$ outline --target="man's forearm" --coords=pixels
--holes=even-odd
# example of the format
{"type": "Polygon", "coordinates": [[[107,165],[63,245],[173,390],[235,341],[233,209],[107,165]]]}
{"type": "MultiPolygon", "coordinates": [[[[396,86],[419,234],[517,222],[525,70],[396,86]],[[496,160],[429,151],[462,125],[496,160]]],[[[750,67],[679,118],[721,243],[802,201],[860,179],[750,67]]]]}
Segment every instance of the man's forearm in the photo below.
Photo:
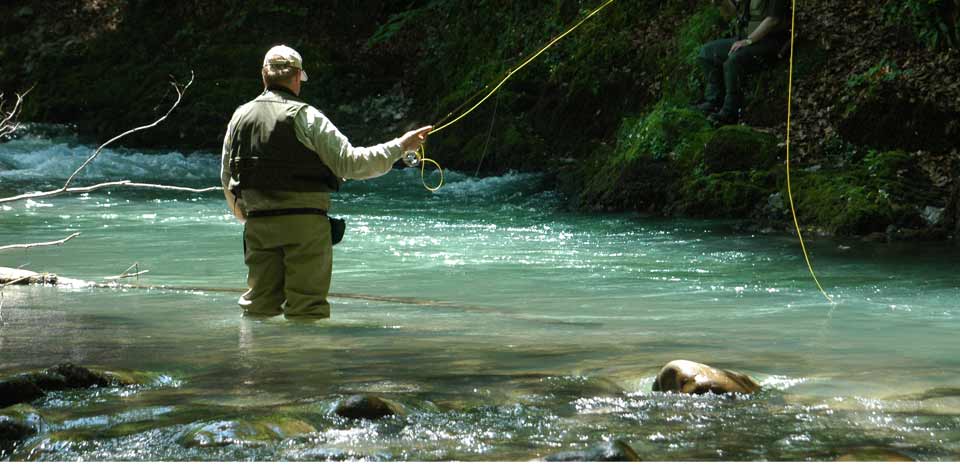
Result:
{"type": "Polygon", "coordinates": [[[780,24],[780,19],[773,17],[766,17],[757,28],[745,39],[749,39],[751,43],[755,43],[765,38],[769,33],[771,31],[780,24]]]}

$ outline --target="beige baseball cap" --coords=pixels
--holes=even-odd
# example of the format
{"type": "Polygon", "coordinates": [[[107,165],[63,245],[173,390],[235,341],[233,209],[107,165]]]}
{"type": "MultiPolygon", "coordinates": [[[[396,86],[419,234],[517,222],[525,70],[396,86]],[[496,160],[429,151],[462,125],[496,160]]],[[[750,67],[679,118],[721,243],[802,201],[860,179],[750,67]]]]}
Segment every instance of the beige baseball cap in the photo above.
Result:
{"type": "Polygon", "coordinates": [[[309,79],[303,68],[301,55],[295,50],[285,45],[278,45],[271,48],[265,55],[263,65],[265,67],[269,66],[278,67],[292,67],[300,70],[300,77],[301,81],[305,82],[309,79]]]}

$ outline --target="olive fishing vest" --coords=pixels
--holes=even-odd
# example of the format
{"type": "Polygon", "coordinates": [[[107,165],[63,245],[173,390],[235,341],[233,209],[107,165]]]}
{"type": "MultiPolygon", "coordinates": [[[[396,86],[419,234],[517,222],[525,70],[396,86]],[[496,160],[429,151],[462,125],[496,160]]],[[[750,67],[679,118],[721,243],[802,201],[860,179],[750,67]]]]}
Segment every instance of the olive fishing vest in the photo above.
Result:
{"type": "Polygon", "coordinates": [[[764,14],[767,4],[767,0],[741,0],[748,4],[747,8],[748,22],[745,33],[747,37],[756,30],[765,18],[764,14]]]}
{"type": "Polygon", "coordinates": [[[300,192],[334,192],[339,190],[340,179],[320,160],[319,156],[301,143],[297,138],[295,130],[295,116],[307,104],[291,93],[273,88],[242,107],[244,111],[236,117],[231,137],[230,162],[231,180],[229,190],[239,197],[241,190],[249,189],[300,192]]]}

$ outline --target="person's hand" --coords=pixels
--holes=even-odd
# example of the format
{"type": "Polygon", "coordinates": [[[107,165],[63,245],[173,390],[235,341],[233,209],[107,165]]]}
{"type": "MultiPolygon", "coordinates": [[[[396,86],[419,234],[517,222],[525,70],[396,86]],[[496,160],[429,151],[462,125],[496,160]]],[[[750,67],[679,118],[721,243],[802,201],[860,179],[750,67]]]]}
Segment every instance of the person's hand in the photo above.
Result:
{"type": "Polygon", "coordinates": [[[746,47],[752,44],[752,41],[748,39],[743,39],[745,40],[740,40],[736,42],[732,45],[729,53],[732,54],[736,52],[738,50],[744,47],[746,47]]]}
{"type": "Polygon", "coordinates": [[[417,150],[425,141],[429,132],[433,129],[433,126],[428,126],[405,133],[400,139],[403,151],[417,150]]]}

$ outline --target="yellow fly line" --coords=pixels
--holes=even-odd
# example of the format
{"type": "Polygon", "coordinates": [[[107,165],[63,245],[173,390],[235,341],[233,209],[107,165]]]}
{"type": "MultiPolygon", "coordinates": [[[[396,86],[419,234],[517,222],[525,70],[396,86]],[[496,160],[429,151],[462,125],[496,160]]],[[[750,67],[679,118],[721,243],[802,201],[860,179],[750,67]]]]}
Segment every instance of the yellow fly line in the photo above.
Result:
{"type": "MultiPolygon", "coordinates": [[[[796,0],[792,0],[790,50],[788,88],[787,124],[786,137],[786,167],[788,199],[794,224],[804,258],[811,276],[820,292],[830,303],[834,303],[833,299],[826,293],[814,271],[798,220],[792,190],[790,167],[791,153],[792,90],[793,80],[796,15],[796,0]]],[[[615,1],[607,0],[568,29],[551,40],[546,45],[530,56],[516,67],[509,70],[502,80],[495,85],[491,90],[472,106],[448,122],[430,131],[428,135],[437,133],[455,124],[470,114],[501,89],[504,84],[518,72],[536,59],[554,45],[615,1]]],[[[425,149],[422,145],[417,154],[417,159],[421,168],[421,180],[425,188],[429,191],[434,192],[440,189],[444,181],[443,171],[439,163],[426,157],[425,149]],[[436,186],[432,187],[425,182],[425,172],[427,163],[434,165],[439,170],[440,180],[436,186]]],[[[474,98],[472,97],[457,109],[462,108],[474,98]]],[[[482,90],[473,96],[481,94],[482,90]]]]}
{"type": "MultiPolygon", "coordinates": [[[[434,134],[451,126],[470,114],[501,89],[504,84],[518,72],[536,59],[554,45],[616,0],[606,0],[606,1],[564,32],[554,38],[516,67],[509,70],[502,80],[485,95],[471,107],[450,121],[430,131],[428,135],[434,134]]],[[[423,146],[417,154],[421,169],[421,179],[424,186],[428,191],[435,192],[443,185],[443,171],[438,162],[434,160],[426,158],[423,146]],[[428,162],[436,166],[440,172],[440,183],[434,187],[428,186],[424,178],[426,166],[428,162]]]]}
{"type": "Polygon", "coordinates": [[[820,292],[830,303],[834,303],[833,299],[827,294],[817,277],[813,268],[804,240],[798,220],[792,193],[790,165],[791,147],[792,92],[794,61],[795,27],[796,13],[796,0],[792,0],[791,31],[788,86],[787,128],[786,133],[786,171],[787,189],[790,208],[794,224],[804,258],[811,276],[820,292]]]}

